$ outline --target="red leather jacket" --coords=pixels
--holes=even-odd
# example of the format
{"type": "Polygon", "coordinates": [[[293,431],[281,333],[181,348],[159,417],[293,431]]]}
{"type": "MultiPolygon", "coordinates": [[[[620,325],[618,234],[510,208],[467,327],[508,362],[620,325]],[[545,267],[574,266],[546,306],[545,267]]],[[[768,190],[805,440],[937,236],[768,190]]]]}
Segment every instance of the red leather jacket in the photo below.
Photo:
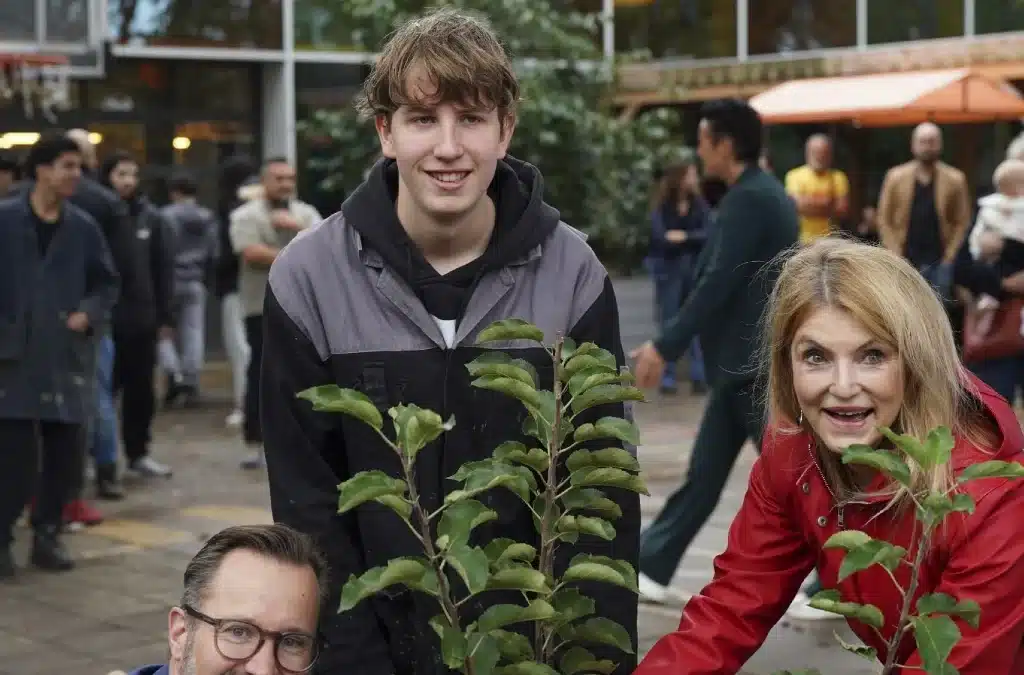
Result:
{"type": "MultiPolygon", "coordinates": [[[[840,513],[810,451],[810,434],[785,435],[768,431],[761,456],[754,466],[742,506],[730,529],[727,549],[714,560],[714,580],[686,604],[678,630],[660,639],[637,668],[636,675],[734,675],[755,652],[792,601],[805,577],[817,566],[824,588],[839,588],[845,600],[876,605],[887,619],[882,633],[887,640],[894,632],[903,599],[883,568],[875,566],[836,583],[844,551],[821,548],[828,537],[841,530],[840,513]]],[[[963,520],[950,515],[945,535],[936,537],[920,581],[918,595],[939,592],[979,602],[982,617],[978,631],[957,619],[963,637],[948,659],[963,675],[1024,675],[1024,480],[984,479],[964,484],[978,508],[963,520]]],[[[954,471],[985,460],[1022,461],[1024,434],[1013,411],[1006,401],[985,385],[975,382],[982,401],[998,424],[1003,440],[997,451],[985,451],[959,438],[953,454],[954,471]]],[[[911,549],[912,511],[896,519],[888,513],[879,516],[880,503],[846,505],[841,515],[846,529],[857,529],[911,549]]],[[[869,626],[850,620],[851,630],[886,659],[885,644],[869,626]]],[[[911,632],[902,642],[896,662],[905,666],[921,666],[911,632]]],[[[894,575],[904,589],[909,585],[909,566],[901,566],[894,575]]],[[[794,653],[792,667],[802,667],[799,654],[794,653]]]]}

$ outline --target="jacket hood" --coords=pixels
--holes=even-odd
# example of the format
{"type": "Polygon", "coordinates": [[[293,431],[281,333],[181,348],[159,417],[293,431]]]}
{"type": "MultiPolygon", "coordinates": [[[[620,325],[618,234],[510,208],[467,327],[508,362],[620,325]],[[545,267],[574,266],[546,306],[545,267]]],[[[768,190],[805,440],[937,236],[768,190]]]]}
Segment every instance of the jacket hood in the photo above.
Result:
{"type": "MultiPolygon", "coordinates": [[[[543,202],[543,178],[536,167],[509,156],[499,162],[488,192],[496,206],[495,230],[486,254],[488,267],[500,267],[523,257],[540,244],[553,232],[560,219],[558,210],[543,202]]],[[[398,169],[395,160],[384,158],[375,163],[365,181],[346,199],[341,208],[347,222],[357,230],[366,243],[379,252],[386,261],[400,272],[407,265],[401,261],[414,246],[398,219],[395,207],[398,190],[398,169]]]]}
{"type": "Polygon", "coordinates": [[[1015,209],[1024,207],[1024,197],[1009,197],[997,192],[980,197],[977,201],[978,205],[982,207],[1010,207],[1015,209]]]}
{"type": "Polygon", "coordinates": [[[179,235],[184,234],[204,238],[208,236],[208,232],[215,220],[212,212],[207,208],[192,202],[182,202],[170,206],[165,213],[174,221],[179,235]]]}
{"type": "Polygon", "coordinates": [[[262,198],[264,193],[263,188],[257,177],[251,177],[241,184],[236,192],[238,199],[245,201],[251,201],[262,198]]]}

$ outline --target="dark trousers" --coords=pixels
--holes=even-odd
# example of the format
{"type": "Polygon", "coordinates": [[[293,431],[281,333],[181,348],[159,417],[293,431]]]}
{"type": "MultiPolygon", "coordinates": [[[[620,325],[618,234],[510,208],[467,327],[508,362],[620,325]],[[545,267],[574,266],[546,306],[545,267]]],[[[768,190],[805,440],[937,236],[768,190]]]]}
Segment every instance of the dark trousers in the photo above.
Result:
{"type": "Polygon", "coordinates": [[[59,528],[62,522],[62,513],[65,506],[75,495],[84,471],[85,441],[83,425],[44,421],[18,420],[0,420],[0,546],[9,545],[13,537],[13,527],[25,506],[35,496],[36,502],[32,512],[32,525],[37,530],[44,527],[59,528]]]}
{"type": "Polygon", "coordinates": [[[121,415],[122,437],[126,457],[130,462],[148,455],[151,438],[151,427],[155,412],[155,391],[154,378],[156,363],[157,334],[153,330],[134,333],[115,334],[114,392],[121,394],[121,415]]]}
{"type": "Polygon", "coordinates": [[[711,388],[693,447],[685,481],[681,488],[671,495],[655,521],[641,536],[639,569],[657,583],[668,585],[687,549],[716,507],[734,464],[745,442],[753,438],[759,449],[764,425],[762,409],[755,399],[753,382],[748,381],[718,383],[711,388]]]}
{"type": "Polygon", "coordinates": [[[243,435],[246,444],[257,444],[263,441],[259,407],[261,370],[263,339],[263,315],[245,317],[246,336],[250,349],[250,357],[247,369],[243,435]]]}

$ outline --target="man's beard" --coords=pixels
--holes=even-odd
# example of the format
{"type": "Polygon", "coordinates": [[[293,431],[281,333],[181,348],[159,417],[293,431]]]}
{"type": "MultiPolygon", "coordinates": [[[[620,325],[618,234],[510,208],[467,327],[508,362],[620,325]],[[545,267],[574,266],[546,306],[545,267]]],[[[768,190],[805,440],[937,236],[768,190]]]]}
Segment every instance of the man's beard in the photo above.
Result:
{"type": "Polygon", "coordinates": [[[193,629],[189,629],[184,649],[184,653],[182,659],[182,670],[181,675],[196,675],[197,670],[195,660],[195,645],[196,631],[193,629]]]}

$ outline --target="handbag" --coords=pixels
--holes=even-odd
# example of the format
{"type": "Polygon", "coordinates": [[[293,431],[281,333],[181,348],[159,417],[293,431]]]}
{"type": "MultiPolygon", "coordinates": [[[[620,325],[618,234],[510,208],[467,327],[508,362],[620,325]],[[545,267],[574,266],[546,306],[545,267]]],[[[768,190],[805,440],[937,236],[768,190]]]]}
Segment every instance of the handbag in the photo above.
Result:
{"type": "Polygon", "coordinates": [[[965,313],[963,341],[963,362],[970,362],[994,359],[1024,354],[1024,297],[1015,296],[1003,301],[996,309],[980,311],[970,306],[965,313]]]}

